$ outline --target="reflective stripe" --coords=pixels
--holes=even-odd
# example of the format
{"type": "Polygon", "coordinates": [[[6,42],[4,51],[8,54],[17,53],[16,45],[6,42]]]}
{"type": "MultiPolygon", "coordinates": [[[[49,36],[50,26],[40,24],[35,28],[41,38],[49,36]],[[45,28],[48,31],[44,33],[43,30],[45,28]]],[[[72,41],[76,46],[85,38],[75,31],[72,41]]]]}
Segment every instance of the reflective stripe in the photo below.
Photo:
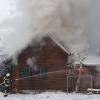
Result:
{"type": "Polygon", "coordinates": [[[7,93],[7,90],[5,90],[5,93],[7,93]]]}
{"type": "Polygon", "coordinates": [[[10,84],[3,84],[6,86],[10,86],[10,84]]]}

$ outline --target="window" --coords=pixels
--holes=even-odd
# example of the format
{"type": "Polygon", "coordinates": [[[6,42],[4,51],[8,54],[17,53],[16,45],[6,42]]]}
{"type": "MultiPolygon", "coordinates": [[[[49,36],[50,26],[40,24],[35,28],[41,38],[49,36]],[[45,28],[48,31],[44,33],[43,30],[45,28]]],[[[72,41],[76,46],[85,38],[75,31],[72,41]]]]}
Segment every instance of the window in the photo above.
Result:
{"type": "Polygon", "coordinates": [[[45,67],[41,67],[40,70],[41,79],[47,79],[47,69],[45,67]]]}
{"type": "Polygon", "coordinates": [[[23,77],[28,77],[30,73],[30,71],[28,67],[27,66],[23,68],[22,73],[23,77]]]}

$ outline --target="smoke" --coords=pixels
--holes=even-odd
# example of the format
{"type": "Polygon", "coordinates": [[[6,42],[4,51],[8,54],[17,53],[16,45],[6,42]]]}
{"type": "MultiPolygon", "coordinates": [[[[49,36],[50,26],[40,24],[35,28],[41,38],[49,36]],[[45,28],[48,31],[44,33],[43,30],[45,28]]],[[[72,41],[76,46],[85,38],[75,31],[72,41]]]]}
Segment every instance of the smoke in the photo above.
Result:
{"type": "Polygon", "coordinates": [[[90,15],[89,19],[87,23],[87,27],[85,31],[86,32],[84,32],[87,37],[86,36],[87,40],[87,41],[89,45],[88,51],[92,53],[92,54],[99,55],[100,55],[100,38],[99,40],[100,34],[100,16],[99,12],[100,6],[99,8],[100,1],[99,0],[95,0],[94,5],[90,13],[90,15]]]}
{"type": "MultiPolygon", "coordinates": [[[[99,3],[98,5],[99,0],[52,0],[40,0],[42,1],[36,0],[0,0],[0,49],[2,49],[0,52],[0,54],[5,55],[7,55],[9,57],[15,55],[28,45],[34,40],[39,40],[44,36],[48,34],[51,35],[57,39],[61,42],[62,42],[65,47],[65,48],[69,48],[71,52],[75,52],[82,53],[87,52],[86,50],[91,47],[89,43],[93,40],[94,36],[94,32],[92,31],[93,34],[89,34],[92,32],[89,30],[93,30],[94,25],[93,23],[96,22],[95,17],[93,17],[94,15],[98,16],[96,15],[98,14],[93,12],[97,11],[97,3],[99,8],[99,3]],[[92,35],[92,40],[90,40],[90,36],[92,35]],[[92,22],[92,26],[91,25],[92,22]]],[[[91,45],[94,45],[92,42],[91,45]]],[[[98,19],[100,18],[98,17],[97,17],[98,19]]],[[[99,34],[99,29],[98,32],[99,34]]]]}

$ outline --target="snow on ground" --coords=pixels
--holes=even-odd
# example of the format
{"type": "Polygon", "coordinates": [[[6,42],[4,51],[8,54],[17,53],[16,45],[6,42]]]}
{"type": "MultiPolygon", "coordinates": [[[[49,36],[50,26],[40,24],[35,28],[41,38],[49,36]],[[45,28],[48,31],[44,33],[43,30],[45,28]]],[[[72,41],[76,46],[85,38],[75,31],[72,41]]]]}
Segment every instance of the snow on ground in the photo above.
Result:
{"type": "Polygon", "coordinates": [[[70,93],[58,92],[43,92],[41,93],[33,94],[35,93],[22,94],[9,94],[8,97],[3,97],[2,93],[0,96],[0,100],[100,100],[100,95],[98,94],[85,94],[77,93],[79,94],[74,93],[70,93]]]}

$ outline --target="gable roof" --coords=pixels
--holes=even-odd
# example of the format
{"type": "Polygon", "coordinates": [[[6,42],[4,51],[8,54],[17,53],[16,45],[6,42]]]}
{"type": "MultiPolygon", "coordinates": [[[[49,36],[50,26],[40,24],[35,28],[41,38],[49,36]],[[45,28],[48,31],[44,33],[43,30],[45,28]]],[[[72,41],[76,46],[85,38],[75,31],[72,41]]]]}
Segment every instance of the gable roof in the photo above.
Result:
{"type": "Polygon", "coordinates": [[[65,48],[64,45],[63,45],[56,39],[52,36],[49,35],[49,36],[60,48],[69,55],[72,53],[68,50],[68,48],[65,48]]]}

